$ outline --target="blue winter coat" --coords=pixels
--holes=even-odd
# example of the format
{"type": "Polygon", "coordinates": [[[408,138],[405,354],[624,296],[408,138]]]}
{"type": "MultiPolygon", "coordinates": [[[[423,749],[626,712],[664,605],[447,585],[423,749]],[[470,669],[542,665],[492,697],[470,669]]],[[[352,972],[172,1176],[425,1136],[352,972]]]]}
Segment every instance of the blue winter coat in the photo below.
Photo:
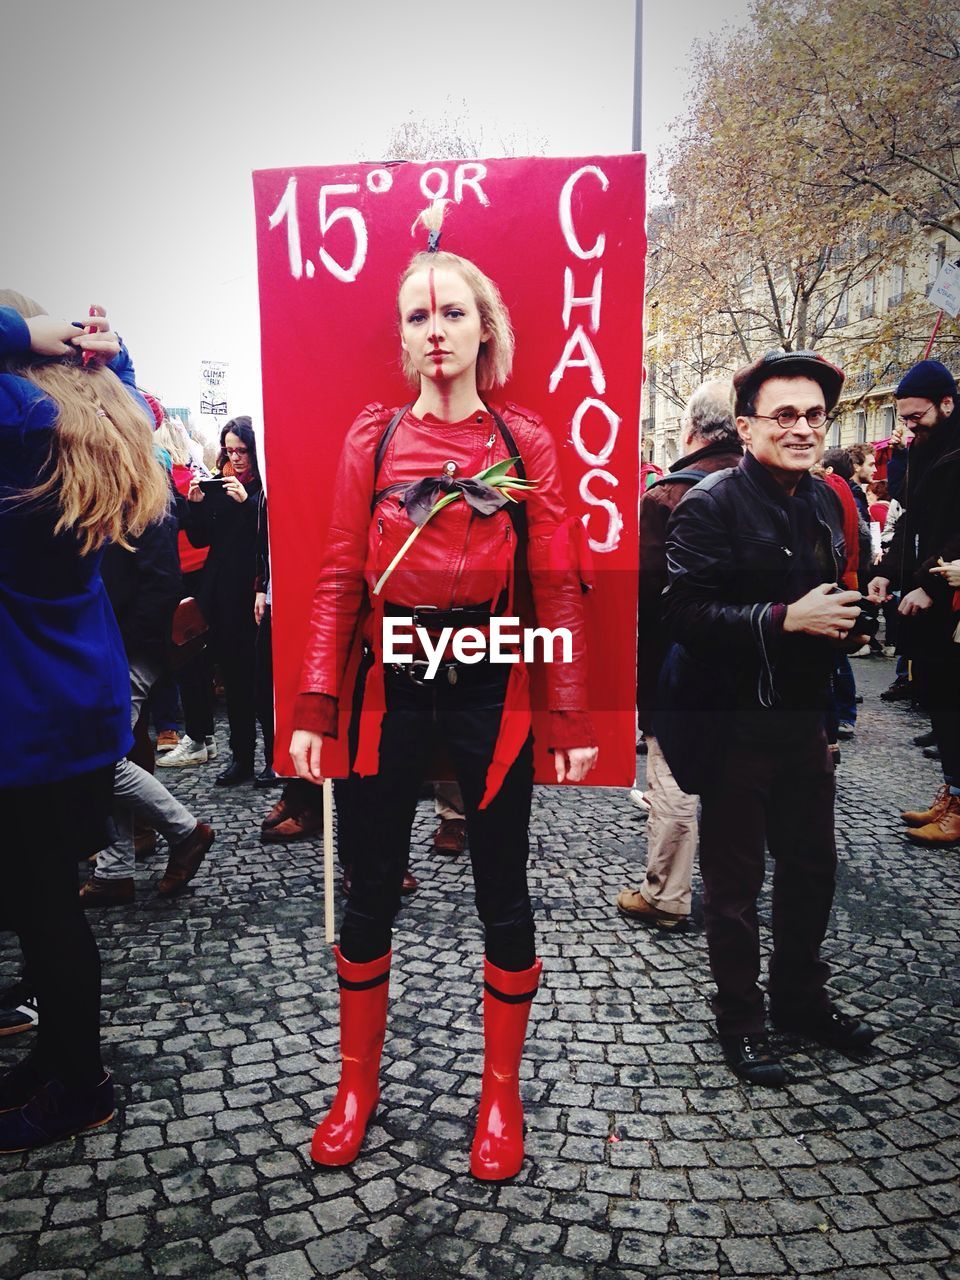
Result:
{"type": "MultiPolygon", "coordinates": [[[[52,535],[58,513],[9,503],[8,499],[36,481],[47,457],[58,409],[34,383],[9,373],[0,373],[0,788],[20,787],[61,780],[111,764],[124,756],[131,747],[129,672],[121,636],[100,575],[100,552],[81,556],[73,534],[52,535]]],[[[29,329],[16,311],[0,307],[0,359],[29,350],[29,329]]],[[[109,367],[133,389],[133,366],[124,348],[109,367]]]]}

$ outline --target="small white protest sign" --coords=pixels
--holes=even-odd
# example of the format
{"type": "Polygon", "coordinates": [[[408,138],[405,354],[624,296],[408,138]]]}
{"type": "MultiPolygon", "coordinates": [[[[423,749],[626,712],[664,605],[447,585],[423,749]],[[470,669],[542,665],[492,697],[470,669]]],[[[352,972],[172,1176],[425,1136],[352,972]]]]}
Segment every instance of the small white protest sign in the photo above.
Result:
{"type": "Polygon", "coordinates": [[[953,263],[945,263],[939,273],[929,295],[929,301],[955,319],[960,312],[960,265],[953,263]]]}

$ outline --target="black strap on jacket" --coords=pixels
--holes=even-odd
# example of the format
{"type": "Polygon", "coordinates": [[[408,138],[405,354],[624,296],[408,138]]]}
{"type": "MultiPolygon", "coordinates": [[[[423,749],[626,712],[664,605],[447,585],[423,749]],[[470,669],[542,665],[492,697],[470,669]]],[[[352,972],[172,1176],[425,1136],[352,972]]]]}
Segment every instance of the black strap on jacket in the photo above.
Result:
{"type": "Polygon", "coordinates": [[[659,477],[647,486],[647,491],[657,486],[677,481],[693,486],[706,478],[709,473],[695,468],[689,468],[659,477]]]}

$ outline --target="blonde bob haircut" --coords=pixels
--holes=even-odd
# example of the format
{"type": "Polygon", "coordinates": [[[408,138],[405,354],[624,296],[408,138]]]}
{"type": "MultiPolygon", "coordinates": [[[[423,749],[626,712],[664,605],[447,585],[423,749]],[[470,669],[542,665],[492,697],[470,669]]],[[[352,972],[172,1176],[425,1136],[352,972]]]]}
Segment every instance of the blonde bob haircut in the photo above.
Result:
{"type": "MultiPolygon", "coordinates": [[[[142,408],[113,372],[95,362],[84,368],[80,349],[58,358],[42,358],[27,352],[5,361],[5,370],[33,382],[54,402],[58,410],[48,455],[35,484],[8,500],[14,504],[58,509],[53,534],[74,533],[81,556],[94,551],[110,540],[130,550],[129,540],[167,512],[170,494],[165,473],[154,449],[152,425],[142,408]]],[[[26,320],[46,313],[37,303],[13,291],[0,289],[0,305],[14,309],[26,320]]]]}
{"type": "MultiPolygon", "coordinates": [[[[457,254],[442,250],[418,252],[414,255],[400,279],[398,287],[398,308],[400,290],[413,273],[423,269],[444,268],[457,271],[471,290],[482,324],[490,336],[480,345],[477,363],[477,388],[484,390],[504,385],[511,375],[515,345],[514,333],[507,308],[495,283],[470,260],[457,254]]],[[[420,214],[413,224],[412,235],[421,227],[439,236],[448,200],[437,200],[420,214]]],[[[405,376],[412,386],[419,386],[419,377],[407,352],[401,351],[401,365],[405,376]]]]}
{"type": "Polygon", "coordinates": [[[189,437],[181,422],[177,418],[165,417],[164,421],[156,429],[153,437],[156,447],[167,451],[173,465],[189,466],[192,458],[189,446],[189,437]]]}

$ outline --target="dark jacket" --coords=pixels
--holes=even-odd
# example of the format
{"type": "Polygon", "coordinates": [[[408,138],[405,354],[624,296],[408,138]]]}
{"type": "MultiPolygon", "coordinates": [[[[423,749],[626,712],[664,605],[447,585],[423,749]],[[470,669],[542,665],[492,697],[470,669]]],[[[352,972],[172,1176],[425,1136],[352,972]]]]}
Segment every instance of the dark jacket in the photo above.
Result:
{"type": "Polygon", "coordinates": [[[659,671],[669,646],[661,621],[662,593],[667,584],[666,534],[669,518],[678,504],[696,481],[691,479],[671,479],[671,474],[692,470],[707,474],[737,466],[744,453],[739,443],[723,441],[704,446],[681,458],[670,467],[668,475],[654,482],[641,497],[639,512],[640,538],[639,558],[637,704],[641,728],[646,732],[652,732],[652,717],[659,671]]]}
{"type": "Polygon", "coordinates": [[[171,512],[166,518],[151,525],[137,538],[132,540],[133,550],[126,550],[117,545],[108,546],[102,563],[102,575],[120,630],[129,663],[141,656],[162,665],[169,647],[173,615],[181,596],[181,576],[177,541],[178,521],[171,512]]]}
{"type": "Polygon", "coordinates": [[[901,618],[898,627],[898,647],[910,658],[944,659],[956,655],[951,637],[957,621],[951,610],[953,588],[928,571],[940,560],[960,559],[960,409],[955,409],[953,415],[924,440],[915,439],[909,450],[909,460],[901,500],[905,510],[897,521],[892,539],[873,575],[889,579],[893,589],[905,594],[920,586],[934,599],[932,608],[915,617],[901,618]]]}
{"type": "Polygon", "coordinates": [[[846,562],[842,510],[833,490],[805,474],[791,497],[749,453],[737,468],[714,473],[684,496],[670,520],[667,537],[668,585],[663,600],[664,628],[674,642],[665,664],[654,727],[678,784],[686,791],[700,791],[704,780],[687,761],[703,763],[728,740],[745,740],[774,747],[789,737],[819,732],[837,648],[825,639],[782,631],[786,607],[820,583],[839,581],[846,562]]]}
{"type": "Polygon", "coordinates": [[[223,494],[209,495],[200,503],[192,503],[181,497],[177,502],[181,526],[194,546],[210,548],[196,595],[198,603],[209,625],[218,630],[256,633],[253,609],[257,568],[257,536],[259,501],[261,486],[259,480],[252,480],[244,485],[248,495],[246,502],[239,503],[223,494]]]}

